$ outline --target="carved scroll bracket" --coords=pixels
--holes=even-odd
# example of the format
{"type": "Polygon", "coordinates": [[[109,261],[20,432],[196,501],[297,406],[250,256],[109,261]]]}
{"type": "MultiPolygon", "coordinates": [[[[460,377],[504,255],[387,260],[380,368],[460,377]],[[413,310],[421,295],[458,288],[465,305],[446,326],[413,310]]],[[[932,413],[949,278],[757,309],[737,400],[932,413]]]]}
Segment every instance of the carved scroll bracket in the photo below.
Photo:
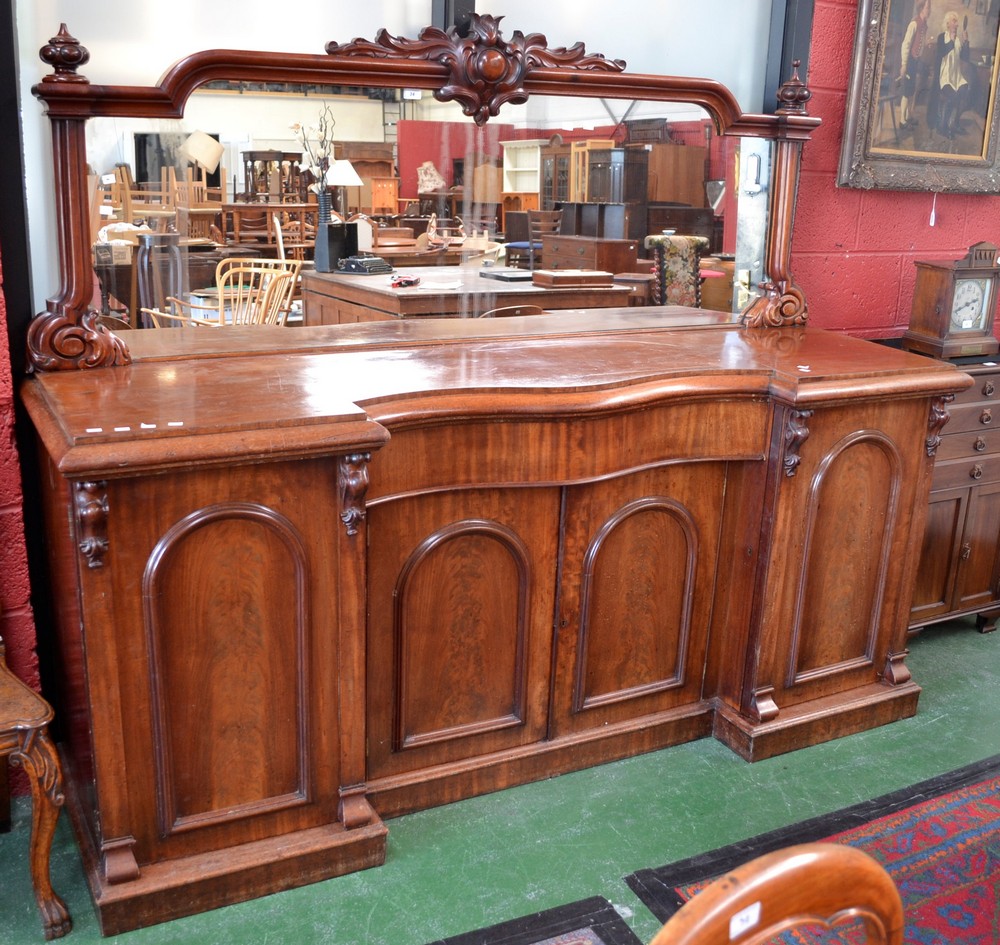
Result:
{"type": "Polygon", "coordinates": [[[504,103],[524,103],[528,98],[523,82],[533,69],[540,67],[569,67],[585,70],[624,71],[625,63],[620,60],[609,60],[599,54],[587,54],[581,42],[573,46],[550,49],[544,34],[514,32],[509,42],[502,37],[498,25],[504,17],[473,13],[465,36],[460,36],[454,27],[446,31],[436,27],[424,28],[416,39],[394,37],[381,29],[373,41],[358,39],[348,44],[327,43],[326,53],[339,55],[432,60],[446,65],[450,71],[448,83],[433,94],[441,102],[458,101],[465,114],[481,125],[497,114],[504,103]]]}
{"type": "Polygon", "coordinates": [[[900,685],[911,680],[911,672],[904,662],[909,653],[908,649],[903,651],[888,654],[883,672],[883,680],[890,685],[900,685]]]}
{"type": "Polygon", "coordinates": [[[338,483],[341,496],[341,508],[340,517],[345,526],[348,536],[355,536],[366,516],[365,505],[365,497],[369,481],[367,465],[372,455],[368,452],[345,455],[341,458],[338,465],[338,483]]]}
{"type": "Polygon", "coordinates": [[[341,822],[346,829],[353,829],[378,822],[379,818],[365,794],[366,788],[364,784],[341,787],[339,791],[340,798],[339,809],[339,815],[341,822]]]}
{"type": "Polygon", "coordinates": [[[94,569],[102,567],[109,547],[107,532],[108,511],[107,482],[100,480],[76,483],[74,495],[79,538],[78,545],[80,552],[88,559],[88,567],[94,569]]]}
{"type": "Polygon", "coordinates": [[[773,687],[767,686],[755,690],[752,699],[750,715],[755,721],[760,723],[771,721],[778,717],[779,709],[773,697],[773,687]]]}
{"type": "Polygon", "coordinates": [[[802,445],[809,436],[809,430],[806,422],[815,412],[811,410],[789,412],[784,434],[784,453],[782,463],[785,477],[793,477],[796,473],[801,460],[799,453],[802,445]]]}
{"type": "Polygon", "coordinates": [[[928,435],[925,441],[927,457],[934,457],[941,440],[940,433],[950,419],[950,414],[947,408],[950,403],[955,399],[955,395],[951,394],[934,398],[931,403],[928,422],[928,435]]]}

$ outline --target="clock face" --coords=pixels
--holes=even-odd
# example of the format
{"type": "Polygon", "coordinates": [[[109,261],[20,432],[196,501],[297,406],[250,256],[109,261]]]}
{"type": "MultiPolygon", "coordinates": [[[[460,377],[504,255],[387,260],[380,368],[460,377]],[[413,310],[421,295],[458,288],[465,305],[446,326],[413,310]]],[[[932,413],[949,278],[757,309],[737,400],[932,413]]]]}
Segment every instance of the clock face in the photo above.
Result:
{"type": "Polygon", "coordinates": [[[951,330],[981,330],[985,327],[991,301],[990,296],[991,280],[987,278],[967,278],[955,280],[951,317],[951,330]]]}

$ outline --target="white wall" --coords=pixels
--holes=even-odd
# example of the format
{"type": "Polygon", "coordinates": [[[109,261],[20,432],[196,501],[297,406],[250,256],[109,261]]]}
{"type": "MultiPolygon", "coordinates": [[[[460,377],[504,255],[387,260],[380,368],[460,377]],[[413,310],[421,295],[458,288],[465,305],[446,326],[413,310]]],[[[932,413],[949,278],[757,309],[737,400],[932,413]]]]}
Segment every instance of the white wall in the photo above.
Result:
{"type": "MultiPolygon", "coordinates": [[[[371,39],[382,26],[392,34],[413,37],[431,20],[431,0],[369,0],[357,3],[334,0],[303,0],[283,7],[270,0],[172,0],[168,4],[140,0],[15,0],[19,74],[33,295],[37,312],[58,288],[50,138],[42,107],[29,91],[49,70],[37,54],[62,23],[90,50],[90,61],[79,70],[93,83],[154,85],[174,61],[202,48],[239,48],[320,53],[328,40],[346,42],[358,36],[371,39]]],[[[746,112],[761,111],[771,0],[635,0],[618,6],[605,0],[494,0],[477,0],[478,11],[505,16],[501,28],[507,38],[516,30],[545,34],[549,46],[569,46],[583,40],[589,52],[626,60],[628,71],[703,76],[718,79],[731,88],[746,112]]]]}

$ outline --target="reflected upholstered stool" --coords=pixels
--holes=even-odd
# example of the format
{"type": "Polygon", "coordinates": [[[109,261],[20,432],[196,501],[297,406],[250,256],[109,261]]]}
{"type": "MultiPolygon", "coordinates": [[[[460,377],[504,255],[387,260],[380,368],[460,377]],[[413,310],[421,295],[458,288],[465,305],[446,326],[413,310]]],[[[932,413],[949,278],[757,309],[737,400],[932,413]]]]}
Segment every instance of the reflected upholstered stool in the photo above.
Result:
{"type": "Polygon", "coordinates": [[[645,237],[644,245],[647,250],[653,250],[655,259],[654,272],[656,278],[653,291],[655,304],[701,307],[701,281],[699,259],[708,251],[709,241],[704,237],[664,234],[658,234],[645,237]]]}
{"type": "Polygon", "coordinates": [[[32,881],[46,939],[61,937],[72,929],[71,918],[65,905],[52,888],[49,870],[50,851],[59,811],[64,801],[61,768],[55,749],[47,733],[47,727],[53,716],[53,710],[44,699],[19,680],[5,665],[3,642],[0,638],[0,763],[6,767],[7,757],[24,768],[30,782],[32,797],[32,824],[30,844],[30,865],[32,881]]]}

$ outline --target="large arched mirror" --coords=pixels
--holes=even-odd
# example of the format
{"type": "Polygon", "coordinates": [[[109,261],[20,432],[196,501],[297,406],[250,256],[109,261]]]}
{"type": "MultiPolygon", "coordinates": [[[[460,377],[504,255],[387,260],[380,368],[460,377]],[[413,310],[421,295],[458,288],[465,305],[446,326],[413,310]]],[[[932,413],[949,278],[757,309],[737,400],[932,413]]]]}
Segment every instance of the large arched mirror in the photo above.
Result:
{"type": "Polygon", "coordinates": [[[135,328],[152,324],[139,311],[172,291],[185,293],[211,284],[220,253],[301,254],[309,269],[318,214],[302,138],[322,118],[331,120],[334,157],[349,163],[356,176],[332,188],[337,211],[363,220],[342,252],[371,251],[405,274],[428,261],[408,246],[454,249],[441,263],[467,262],[480,239],[501,246],[490,262],[509,268],[518,243],[525,243],[528,210],[562,210],[561,233],[632,243],[633,256],[608,268],[648,274],[655,251],[646,238],[670,233],[699,237],[699,253],[707,259],[696,305],[753,324],[802,323],[806,305],[786,272],[799,144],[816,122],[803,113],[807,94],[797,79],[784,88],[784,105],[775,116],[746,116],[726,88],[713,81],[629,74],[620,63],[582,49],[548,49],[542,36],[502,35],[497,18],[477,16],[467,37],[431,28],[412,41],[381,34],[376,41],[328,46],[327,55],[284,55],[218,50],[193,55],[175,65],[155,88],[93,87],[77,72],[87,53],[64,29],[41,54],[56,70],[36,88],[54,122],[64,286],[30,330],[30,352],[35,367],[45,369],[128,361],[130,341],[106,327],[118,316],[135,328]],[[144,248],[167,245],[176,251],[158,290],[143,284],[144,248]],[[100,301],[92,292],[94,268],[100,277],[100,301]],[[146,230],[171,236],[148,240],[146,230]]]}

